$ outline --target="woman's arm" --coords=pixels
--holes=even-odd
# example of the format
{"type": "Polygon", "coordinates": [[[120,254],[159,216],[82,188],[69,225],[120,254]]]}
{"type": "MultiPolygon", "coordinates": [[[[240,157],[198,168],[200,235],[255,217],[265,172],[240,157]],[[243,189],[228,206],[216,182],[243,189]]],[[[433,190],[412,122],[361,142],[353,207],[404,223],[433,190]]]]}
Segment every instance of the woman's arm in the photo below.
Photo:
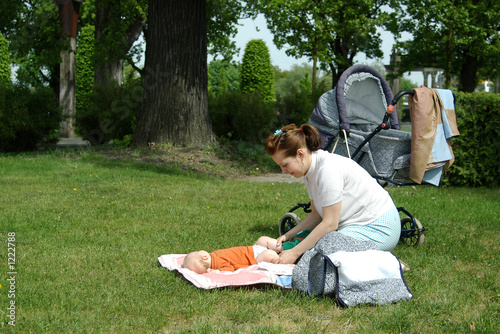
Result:
{"type": "Polygon", "coordinates": [[[311,212],[297,225],[288,231],[283,235],[277,239],[277,247],[280,247],[282,243],[286,241],[291,240],[300,232],[308,229],[313,230],[322,220],[314,205],[314,201],[311,201],[311,212]]]}
{"type": "MultiPolygon", "coordinates": [[[[329,232],[337,230],[339,221],[342,202],[326,207],[323,207],[323,219],[302,242],[290,250],[284,251],[280,254],[280,259],[279,263],[288,263],[292,264],[303,254],[308,250],[314,247],[321,238],[329,232]]],[[[303,224],[299,224],[298,226],[303,224]]]]}

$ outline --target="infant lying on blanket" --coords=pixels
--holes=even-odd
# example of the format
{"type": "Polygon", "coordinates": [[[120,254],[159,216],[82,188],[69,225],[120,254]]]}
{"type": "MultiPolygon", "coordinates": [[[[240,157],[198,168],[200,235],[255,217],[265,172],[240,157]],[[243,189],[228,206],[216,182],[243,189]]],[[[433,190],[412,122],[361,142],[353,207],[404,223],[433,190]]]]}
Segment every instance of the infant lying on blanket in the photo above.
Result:
{"type": "Polygon", "coordinates": [[[279,259],[279,253],[284,250],[291,249],[301,241],[309,234],[310,230],[300,232],[291,242],[285,242],[279,247],[276,246],[277,239],[272,238],[265,236],[260,237],[253,246],[238,246],[219,250],[209,253],[203,250],[192,252],[186,255],[183,263],[183,267],[191,270],[199,274],[205,273],[209,269],[218,269],[222,271],[234,271],[262,262],[277,263],[279,259]]]}

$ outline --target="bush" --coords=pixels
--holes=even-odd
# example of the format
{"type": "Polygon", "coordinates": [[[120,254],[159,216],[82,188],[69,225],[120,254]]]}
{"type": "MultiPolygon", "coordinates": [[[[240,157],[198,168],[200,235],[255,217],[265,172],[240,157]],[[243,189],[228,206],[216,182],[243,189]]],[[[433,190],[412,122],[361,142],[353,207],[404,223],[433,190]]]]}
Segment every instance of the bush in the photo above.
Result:
{"type": "Polygon", "coordinates": [[[0,152],[35,150],[38,144],[52,143],[57,142],[59,125],[62,118],[61,111],[57,106],[57,102],[53,92],[49,87],[41,87],[33,89],[24,86],[14,85],[9,85],[4,82],[0,82],[0,152]]]}
{"type": "Polygon", "coordinates": [[[264,102],[271,103],[275,100],[275,94],[273,85],[275,80],[274,75],[274,70],[271,64],[270,56],[268,48],[263,40],[258,39],[256,40],[250,40],[247,44],[242,60],[240,76],[240,84],[242,92],[249,93],[259,92],[264,102]]]}
{"type": "Polygon", "coordinates": [[[296,88],[292,86],[290,94],[284,96],[277,101],[277,105],[279,112],[278,118],[281,125],[286,125],[294,122],[297,126],[307,122],[313,110],[316,105],[315,101],[312,100],[311,95],[296,88]]]}
{"type": "Polygon", "coordinates": [[[233,140],[241,140],[256,143],[264,139],[271,133],[276,125],[276,113],[274,104],[264,102],[257,92],[247,94],[236,91],[223,92],[218,95],[209,94],[209,111],[212,123],[212,127],[216,136],[227,138],[233,140]]]}
{"type": "Polygon", "coordinates": [[[500,182],[498,163],[498,157],[500,153],[500,94],[474,93],[458,93],[456,104],[457,125],[461,136],[452,139],[452,146],[456,160],[449,170],[445,172],[442,183],[457,186],[477,187],[481,186],[490,187],[498,187],[500,182]]]}
{"type": "Polygon", "coordinates": [[[291,86],[287,94],[277,98],[277,106],[279,113],[278,117],[280,125],[286,125],[294,122],[298,126],[304,123],[307,123],[321,95],[330,89],[329,84],[326,80],[318,80],[315,90],[311,93],[311,83],[308,77],[308,73],[306,73],[303,78],[301,78],[299,87],[291,86]]]}
{"type": "Polygon", "coordinates": [[[136,117],[142,104],[142,80],[138,79],[134,79],[120,85],[115,82],[105,85],[94,86],[94,90],[90,99],[91,103],[90,108],[82,110],[77,110],[76,117],[76,122],[77,132],[94,145],[102,144],[114,139],[122,140],[126,136],[132,134],[134,130],[136,122],[136,117]]]}
{"type": "Polygon", "coordinates": [[[240,79],[239,68],[231,63],[220,60],[213,60],[208,65],[208,91],[214,95],[231,90],[240,90],[240,79]]]}

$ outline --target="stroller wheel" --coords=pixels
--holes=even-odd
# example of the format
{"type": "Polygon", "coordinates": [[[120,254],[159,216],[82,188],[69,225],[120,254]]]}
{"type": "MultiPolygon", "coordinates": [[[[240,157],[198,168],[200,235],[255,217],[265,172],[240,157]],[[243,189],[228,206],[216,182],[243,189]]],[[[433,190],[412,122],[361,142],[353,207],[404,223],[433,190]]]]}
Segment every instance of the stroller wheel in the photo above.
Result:
{"type": "Polygon", "coordinates": [[[401,230],[402,228],[400,239],[402,242],[409,246],[418,247],[422,245],[424,241],[425,237],[424,233],[424,229],[421,223],[415,218],[415,227],[413,221],[410,217],[404,217],[401,221],[401,230]]]}
{"type": "Polygon", "coordinates": [[[301,222],[301,219],[294,213],[289,213],[291,212],[284,214],[280,220],[279,227],[279,232],[280,236],[284,234],[290,230],[301,222]]]}

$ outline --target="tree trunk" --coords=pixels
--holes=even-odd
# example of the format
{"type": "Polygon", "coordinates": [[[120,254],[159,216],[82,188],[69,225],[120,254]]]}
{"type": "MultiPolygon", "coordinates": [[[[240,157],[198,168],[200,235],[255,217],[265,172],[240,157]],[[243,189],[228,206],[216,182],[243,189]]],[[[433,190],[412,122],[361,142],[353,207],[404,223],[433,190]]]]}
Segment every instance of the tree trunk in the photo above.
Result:
{"type": "Polygon", "coordinates": [[[311,82],[312,89],[311,91],[313,96],[316,90],[316,86],[317,68],[317,58],[318,60],[317,53],[318,55],[317,46],[317,39],[315,38],[313,42],[312,56],[313,60],[312,79],[312,84],[311,82]]]}
{"type": "Polygon", "coordinates": [[[112,81],[116,82],[119,85],[121,85],[123,80],[123,69],[124,59],[115,59],[111,61],[106,61],[98,66],[94,73],[94,85],[100,85],[108,83],[112,81]]]}
{"type": "Polygon", "coordinates": [[[148,28],[146,32],[146,57],[145,64],[142,107],[138,115],[137,124],[133,138],[133,146],[146,146],[150,143],[170,143],[176,146],[201,145],[213,142],[214,138],[208,111],[207,41],[206,0],[181,1],[172,0],[151,0],[148,6],[148,28]]]}
{"type": "Polygon", "coordinates": [[[71,50],[64,50],[60,53],[62,60],[60,67],[59,98],[59,104],[62,108],[62,113],[64,117],[60,125],[60,131],[59,136],[62,138],[75,138],[75,131],[74,122],[76,111],[76,83],[75,79],[76,75],[76,60],[75,56],[76,44],[76,39],[70,36],[69,41],[71,50]]]}
{"type": "Polygon", "coordinates": [[[80,1],[63,0],[65,1],[59,1],[59,13],[61,21],[62,33],[62,38],[67,39],[69,48],[60,52],[62,62],[60,66],[59,81],[59,104],[62,108],[62,113],[65,117],[60,126],[60,138],[75,138],[74,122],[76,107],[76,101],[75,97],[76,87],[75,77],[76,69],[76,60],[75,56],[76,44],[77,25],[80,5],[80,1]]]}
{"type": "MultiPolygon", "coordinates": [[[[123,72],[123,57],[117,57],[116,55],[122,53],[116,52],[116,44],[112,45],[106,40],[110,37],[104,35],[108,35],[112,34],[110,23],[114,20],[116,20],[110,10],[110,6],[114,6],[112,2],[106,1],[96,0],[95,39],[98,44],[100,44],[99,49],[105,50],[96,63],[96,68],[94,74],[94,85],[100,85],[115,81],[119,86],[122,82],[123,72]],[[106,42],[102,42],[103,39],[106,42]]],[[[116,1],[115,6],[120,6],[120,1],[116,1]]]]}
{"type": "Polygon", "coordinates": [[[121,0],[112,1],[108,0],[96,0],[95,40],[99,44],[98,49],[101,54],[96,65],[96,69],[94,75],[94,85],[106,84],[114,80],[118,85],[122,84],[124,57],[139,37],[145,24],[145,18],[137,16],[123,34],[116,31],[111,28],[121,24],[121,18],[123,5],[121,0]]]}
{"type": "Polygon", "coordinates": [[[338,81],[339,77],[337,70],[334,65],[334,63],[328,63],[328,65],[329,65],[332,77],[332,87],[330,88],[334,89],[338,81]]]}
{"type": "Polygon", "coordinates": [[[462,66],[462,69],[460,75],[460,90],[464,92],[474,92],[477,84],[477,71],[478,63],[477,56],[472,56],[466,53],[465,58],[465,62],[462,66]]]}

